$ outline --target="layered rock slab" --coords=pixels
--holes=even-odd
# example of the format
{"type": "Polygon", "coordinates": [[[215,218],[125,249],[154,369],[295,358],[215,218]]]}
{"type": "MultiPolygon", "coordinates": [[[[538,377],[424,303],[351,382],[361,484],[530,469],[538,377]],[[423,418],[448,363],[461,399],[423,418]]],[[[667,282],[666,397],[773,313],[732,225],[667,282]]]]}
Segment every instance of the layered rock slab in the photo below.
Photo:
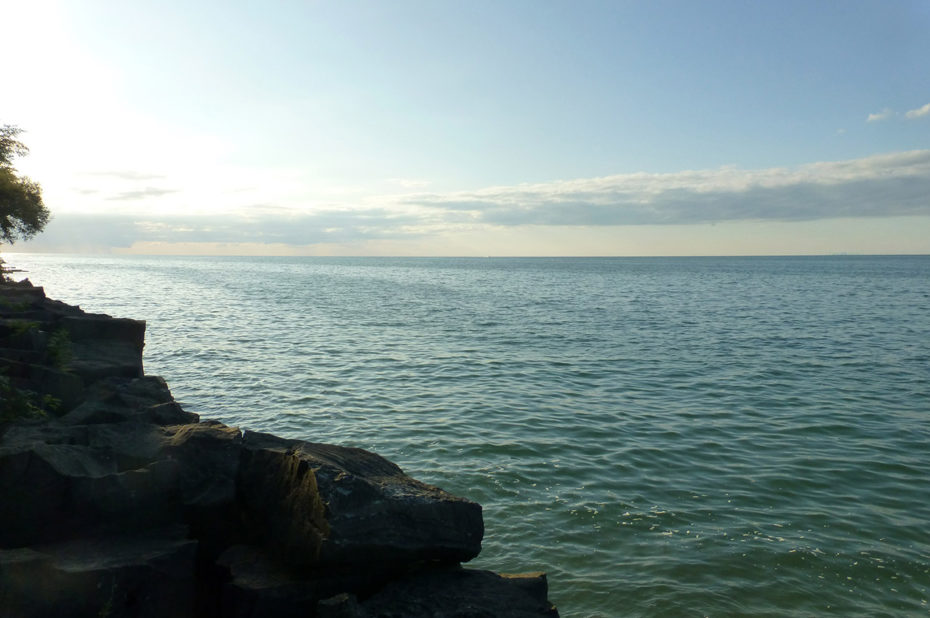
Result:
{"type": "MultiPolygon", "coordinates": [[[[103,586],[111,580],[124,592],[134,580],[127,573],[148,573],[151,550],[133,541],[159,529],[184,529],[179,538],[162,538],[156,544],[167,551],[181,541],[194,543],[181,555],[171,550],[173,573],[186,573],[189,580],[213,579],[204,586],[219,598],[207,604],[228,609],[242,605],[255,608],[257,613],[218,611],[214,615],[264,615],[270,607],[294,607],[298,600],[311,612],[319,600],[343,590],[364,593],[388,581],[393,574],[431,563],[456,563],[478,555],[483,529],[480,506],[409,477],[386,459],[363,450],[277,438],[266,434],[245,433],[215,422],[162,426],[134,420],[83,425],[61,421],[8,426],[0,442],[0,482],[6,498],[0,503],[0,599],[15,599],[24,616],[41,615],[65,597],[54,595],[35,607],[23,601],[40,590],[27,582],[50,582],[81,594],[91,580],[103,586]],[[114,579],[115,568],[130,580],[114,579]]],[[[126,417],[138,418],[137,411],[130,408],[126,417]]],[[[87,615],[71,607],[69,615],[87,615]]]]}
{"type": "Polygon", "coordinates": [[[276,548],[281,559],[296,566],[353,565],[361,561],[370,569],[424,561],[465,562],[479,555],[483,533],[483,522],[480,505],[409,477],[396,465],[380,456],[361,449],[283,439],[259,432],[246,432],[243,444],[243,458],[239,476],[240,494],[249,516],[270,523],[263,541],[276,548]]]}

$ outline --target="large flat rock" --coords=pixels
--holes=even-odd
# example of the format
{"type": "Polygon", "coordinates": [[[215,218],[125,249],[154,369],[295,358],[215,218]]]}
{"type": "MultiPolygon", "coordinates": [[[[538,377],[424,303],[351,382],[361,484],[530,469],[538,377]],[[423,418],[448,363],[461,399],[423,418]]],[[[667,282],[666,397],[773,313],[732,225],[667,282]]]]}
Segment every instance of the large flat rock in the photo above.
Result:
{"type": "Polygon", "coordinates": [[[480,505],[409,477],[399,467],[382,457],[361,449],[283,439],[259,432],[245,432],[238,492],[249,515],[268,524],[260,528],[270,532],[265,541],[277,547],[284,560],[299,566],[362,564],[371,569],[428,561],[461,563],[479,554],[483,535],[483,521],[480,505]]]}

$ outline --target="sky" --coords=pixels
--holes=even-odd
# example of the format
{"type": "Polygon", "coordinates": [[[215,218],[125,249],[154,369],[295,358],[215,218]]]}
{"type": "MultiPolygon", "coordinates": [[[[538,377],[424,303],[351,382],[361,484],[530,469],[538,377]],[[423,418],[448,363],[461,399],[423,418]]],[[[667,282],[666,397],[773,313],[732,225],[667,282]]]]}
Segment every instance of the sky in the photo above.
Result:
{"type": "Polygon", "coordinates": [[[18,125],[31,154],[17,161],[17,169],[40,183],[53,219],[43,234],[2,251],[174,254],[292,255],[762,255],[845,253],[930,253],[930,0],[781,0],[777,2],[662,0],[275,1],[0,0],[7,60],[0,85],[0,124],[18,125]]]}

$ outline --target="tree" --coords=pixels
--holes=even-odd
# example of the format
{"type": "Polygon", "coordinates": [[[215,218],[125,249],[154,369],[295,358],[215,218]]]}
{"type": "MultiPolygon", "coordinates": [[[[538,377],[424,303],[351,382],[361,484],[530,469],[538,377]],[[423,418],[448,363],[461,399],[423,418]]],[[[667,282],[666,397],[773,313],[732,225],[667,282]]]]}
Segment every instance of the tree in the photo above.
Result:
{"type": "Polygon", "coordinates": [[[50,213],[43,203],[40,185],[24,176],[18,176],[12,164],[14,158],[28,153],[28,148],[16,138],[23,130],[11,125],[2,125],[0,129],[0,242],[10,244],[18,239],[25,240],[42,231],[50,218],[50,213]]]}

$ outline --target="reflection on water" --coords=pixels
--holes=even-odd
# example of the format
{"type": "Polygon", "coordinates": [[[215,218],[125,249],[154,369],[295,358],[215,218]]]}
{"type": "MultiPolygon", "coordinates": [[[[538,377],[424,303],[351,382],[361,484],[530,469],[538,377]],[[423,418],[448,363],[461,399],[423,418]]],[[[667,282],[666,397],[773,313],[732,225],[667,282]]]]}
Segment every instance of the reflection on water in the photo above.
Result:
{"type": "Polygon", "coordinates": [[[91,310],[148,320],[146,371],[164,376],[187,409],[232,424],[291,436],[370,448],[394,460],[411,474],[483,503],[487,530],[479,566],[504,571],[547,570],[552,594],[564,616],[669,615],[895,615],[930,611],[930,543],[928,539],[930,468],[930,287],[930,257],[585,259],[87,258],[13,255],[7,259],[58,298],[91,310]]]}

